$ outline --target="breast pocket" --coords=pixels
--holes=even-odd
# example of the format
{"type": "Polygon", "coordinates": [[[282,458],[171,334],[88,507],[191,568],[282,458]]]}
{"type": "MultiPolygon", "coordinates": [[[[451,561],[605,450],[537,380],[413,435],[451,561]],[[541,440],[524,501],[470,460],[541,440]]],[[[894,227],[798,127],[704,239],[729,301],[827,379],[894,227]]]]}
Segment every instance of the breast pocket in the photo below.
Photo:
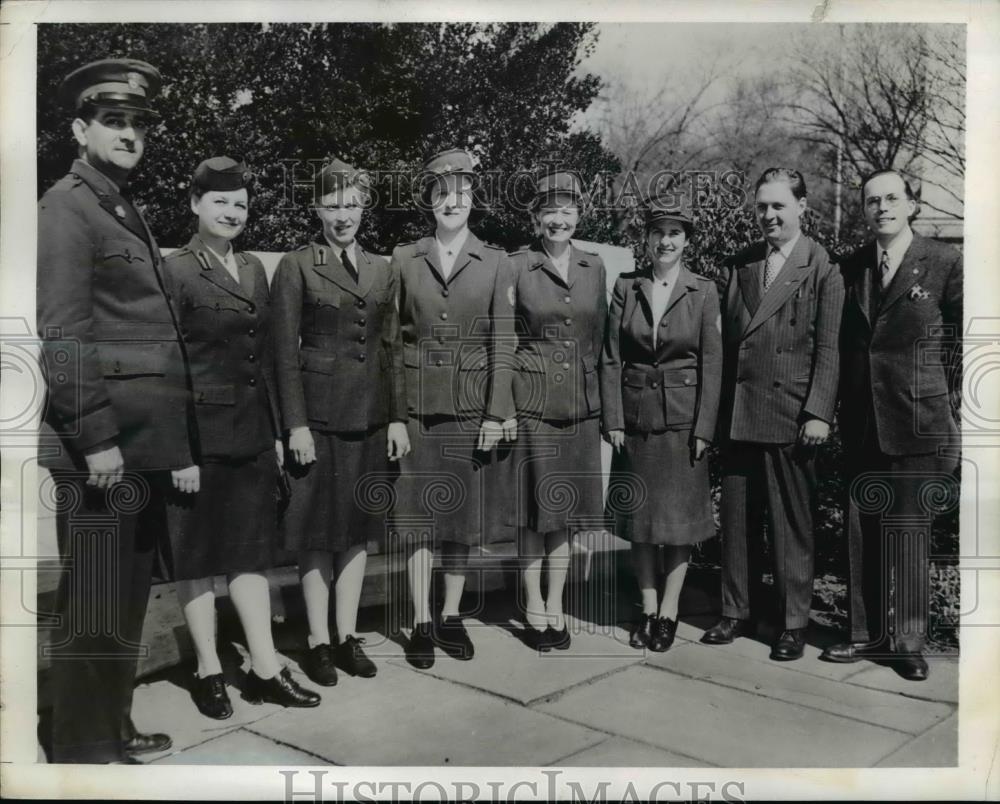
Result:
{"type": "Polygon", "coordinates": [[[107,238],[102,241],[100,249],[100,266],[108,268],[127,268],[137,266],[149,265],[149,256],[145,248],[131,239],[107,238]]]}
{"type": "Polygon", "coordinates": [[[305,319],[311,327],[312,332],[324,334],[335,334],[338,329],[338,321],[343,300],[342,295],[338,290],[330,288],[319,291],[309,291],[305,303],[307,309],[305,319]]]}

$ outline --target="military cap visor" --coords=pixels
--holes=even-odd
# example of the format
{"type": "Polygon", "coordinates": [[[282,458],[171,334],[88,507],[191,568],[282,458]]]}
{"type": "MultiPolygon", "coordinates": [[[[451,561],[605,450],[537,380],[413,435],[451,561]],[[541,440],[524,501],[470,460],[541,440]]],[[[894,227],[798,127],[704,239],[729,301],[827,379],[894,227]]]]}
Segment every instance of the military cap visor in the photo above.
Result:
{"type": "Polygon", "coordinates": [[[661,221],[675,221],[681,223],[690,233],[694,228],[694,221],[689,209],[679,204],[661,203],[653,202],[645,209],[645,224],[647,228],[661,221]]]}
{"type": "Polygon", "coordinates": [[[535,194],[531,203],[531,208],[537,209],[560,196],[568,197],[575,203],[579,205],[585,201],[585,196],[580,178],[574,173],[566,171],[560,171],[544,174],[536,180],[535,194]]]}
{"type": "Polygon", "coordinates": [[[194,173],[191,184],[192,188],[204,192],[227,192],[247,188],[252,183],[253,174],[242,161],[238,162],[230,157],[214,157],[205,160],[199,164],[194,173]]]}
{"type": "Polygon", "coordinates": [[[133,59],[105,59],[87,64],[75,70],[65,77],[59,88],[59,96],[63,103],[78,111],[88,104],[139,111],[153,117],[157,116],[148,102],[159,93],[162,81],[159,71],[148,63],[133,59]]]}
{"type": "Polygon", "coordinates": [[[477,174],[472,156],[469,152],[463,149],[449,149],[436,154],[425,161],[422,171],[422,179],[425,181],[450,175],[465,175],[476,176],[477,174]]]}

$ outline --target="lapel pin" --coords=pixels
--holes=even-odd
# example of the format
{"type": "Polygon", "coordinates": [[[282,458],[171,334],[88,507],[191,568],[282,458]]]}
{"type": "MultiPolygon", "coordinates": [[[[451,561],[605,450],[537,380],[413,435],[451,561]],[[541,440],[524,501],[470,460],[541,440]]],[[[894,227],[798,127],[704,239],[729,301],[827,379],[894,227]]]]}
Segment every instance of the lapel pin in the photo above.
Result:
{"type": "Polygon", "coordinates": [[[912,287],[909,293],[909,298],[915,301],[928,299],[931,295],[918,284],[912,287]]]}

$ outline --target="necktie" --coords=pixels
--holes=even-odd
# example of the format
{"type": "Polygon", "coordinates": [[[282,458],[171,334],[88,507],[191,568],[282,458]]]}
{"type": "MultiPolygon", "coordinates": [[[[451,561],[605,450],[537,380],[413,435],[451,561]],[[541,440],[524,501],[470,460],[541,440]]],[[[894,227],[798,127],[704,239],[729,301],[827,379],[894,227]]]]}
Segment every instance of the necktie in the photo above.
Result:
{"type": "Polygon", "coordinates": [[[777,248],[772,248],[769,253],[766,259],[763,285],[765,293],[777,276],[780,270],[777,259],[779,252],[777,248]]]}
{"type": "Polygon", "coordinates": [[[342,263],[355,282],[357,282],[359,278],[357,270],[350,259],[346,249],[341,252],[341,259],[342,263]]]}
{"type": "Polygon", "coordinates": [[[879,273],[881,286],[883,290],[886,288],[889,283],[890,279],[889,275],[890,269],[889,261],[887,252],[883,250],[879,266],[879,273]]]}

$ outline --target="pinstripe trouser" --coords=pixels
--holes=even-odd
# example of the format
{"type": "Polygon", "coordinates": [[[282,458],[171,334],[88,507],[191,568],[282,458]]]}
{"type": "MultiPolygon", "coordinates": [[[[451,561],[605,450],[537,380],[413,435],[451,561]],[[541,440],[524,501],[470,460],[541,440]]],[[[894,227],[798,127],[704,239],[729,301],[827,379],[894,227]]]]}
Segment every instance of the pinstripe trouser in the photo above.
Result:
{"type": "Polygon", "coordinates": [[[812,513],[816,493],[815,448],[804,448],[796,444],[759,444],[732,441],[723,450],[721,512],[722,538],[722,615],[745,620],[760,612],[763,564],[763,527],[766,520],[774,561],[774,575],[779,611],[785,629],[802,628],[808,624],[812,595],[814,564],[814,539],[812,513]]]}

